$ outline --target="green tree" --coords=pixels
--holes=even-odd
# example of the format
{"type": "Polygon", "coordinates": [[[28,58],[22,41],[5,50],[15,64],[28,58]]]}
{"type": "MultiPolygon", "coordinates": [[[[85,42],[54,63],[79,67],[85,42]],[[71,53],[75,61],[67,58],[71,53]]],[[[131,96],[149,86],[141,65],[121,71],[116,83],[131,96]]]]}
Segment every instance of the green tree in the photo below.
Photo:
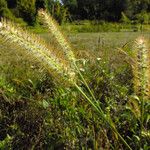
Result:
{"type": "Polygon", "coordinates": [[[7,6],[7,2],[4,0],[0,0],[0,17],[4,17],[7,18],[12,19],[13,17],[12,13],[10,11],[7,6]]]}
{"type": "Polygon", "coordinates": [[[78,8],[77,12],[78,12],[79,19],[95,19],[97,18],[97,14],[99,9],[99,1],[97,0],[77,0],[78,8]]]}
{"type": "Polygon", "coordinates": [[[29,0],[31,1],[27,0],[17,0],[17,7],[16,9],[18,10],[18,14],[20,18],[21,16],[24,20],[25,21],[30,25],[33,25],[35,23],[36,19],[36,13],[35,0],[29,0]]]}
{"type": "Polygon", "coordinates": [[[7,8],[7,2],[4,0],[0,0],[0,9],[3,8],[7,8]]]}
{"type": "Polygon", "coordinates": [[[71,14],[73,19],[76,19],[78,15],[78,10],[77,12],[78,5],[77,0],[62,0],[63,4],[67,7],[70,14],[71,14]]]}
{"type": "Polygon", "coordinates": [[[61,4],[58,0],[54,1],[55,0],[46,0],[45,3],[45,7],[50,13],[57,21],[59,24],[65,23],[64,22],[68,19],[66,18],[70,15],[68,15],[68,11],[65,6],[61,4]]]}
{"type": "Polygon", "coordinates": [[[8,5],[8,8],[15,8],[17,3],[17,1],[15,0],[6,0],[8,5]]]}
{"type": "Polygon", "coordinates": [[[45,0],[36,0],[36,9],[43,8],[45,8],[45,0]]]}
{"type": "Polygon", "coordinates": [[[138,14],[137,13],[135,17],[137,22],[142,24],[146,24],[150,23],[150,13],[147,13],[144,11],[142,12],[138,14]]]}
{"type": "Polygon", "coordinates": [[[4,0],[0,0],[0,17],[4,16],[5,11],[7,10],[7,2],[4,0]]]}
{"type": "Polygon", "coordinates": [[[94,19],[112,21],[118,21],[121,19],[122,15],[121,13],[124,12],[129,19],[134,19],[136,14],[138,14],[144,11],[146,12],[150,12],[150,0],[123,0],[125,1],[119,0],[62,0],[63,4],[67,7],[72,16],[76,19],[88,19],[92,20],[94,19]]]}
{"type": "Polygon", "coordinates": [[[126,15],[123,11],[121,14],[122,16],[120,21],[123,23],[128,24],[132,23],[131,22],[131,21],[126,15]]]}

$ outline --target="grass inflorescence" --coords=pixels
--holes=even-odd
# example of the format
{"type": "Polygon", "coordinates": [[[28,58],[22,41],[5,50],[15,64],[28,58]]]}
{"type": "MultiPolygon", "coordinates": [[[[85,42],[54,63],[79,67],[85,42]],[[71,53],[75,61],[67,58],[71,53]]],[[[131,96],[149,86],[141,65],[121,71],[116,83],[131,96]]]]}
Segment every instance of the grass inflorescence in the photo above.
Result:
{"type": "Polygon", "coordinates": [[[21,27],[16,27],[16,25],[9,21],[5,19],[2,19],[0,29],[0,35],[2,40],[1,44],[4,46],[6,46],[15,49],[19,49],[17,50],[31,56],[30,57],[31,59],[35,59],[36,60],[50,72],[53,74],[56,74],[54,73],[61,75],[62,78],[67,78],[68,81],[74,80],[75,74],[70,68],[70,66],[66,64],[64,59],[64,61],[61,61],[61,58],[55,56],[55,50],[52,46],[48,45],[41,39],[35,35],[33,34],[28,33],[27,31],[20,28],[21,27]]]}
{"type": "Polygon", "coordinates": [[[135,92],[137,95],[143,99],[150,98],[150,50],[148,46],[148,41],[143,37],[139,37],[139,38],[135,40],[134,49],[134,56],[135,62],[133,66],[134,82],[134,86],[135,92]]]}

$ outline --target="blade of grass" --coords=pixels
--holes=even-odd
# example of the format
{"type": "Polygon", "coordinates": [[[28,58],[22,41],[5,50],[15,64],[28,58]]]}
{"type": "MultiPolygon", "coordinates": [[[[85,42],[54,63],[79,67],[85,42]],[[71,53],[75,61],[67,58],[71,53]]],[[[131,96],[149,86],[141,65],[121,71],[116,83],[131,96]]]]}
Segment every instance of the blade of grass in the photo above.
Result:
{"type": "Polygon", "coordinates": [[[132,149],[120,134],[114,126],[114,123],[112,126],[112,123],[110,123],[106,116],[102,110],[103,109],[98,109],[100,108],[96,105],[95,104],[84,92],[81,88],[82,87],[79,87],[75,82],[74,84],[77,89],[86,99],[93,107],[100,115],[102,118],[102,120],[103,118],[105,122],[109,125],[112,130],[112,131],[116,133],[120,139],[129,150],[133,150],[132,149]]]}

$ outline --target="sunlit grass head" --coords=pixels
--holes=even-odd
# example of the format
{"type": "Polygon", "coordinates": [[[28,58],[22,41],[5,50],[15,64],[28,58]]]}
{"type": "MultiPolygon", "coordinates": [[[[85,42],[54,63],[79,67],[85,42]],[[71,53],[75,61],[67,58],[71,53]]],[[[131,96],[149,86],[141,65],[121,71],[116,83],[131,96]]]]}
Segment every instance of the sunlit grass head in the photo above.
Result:
{"type": "Polygon", "coordinates": [[[150,99],[150,51],[149,47],[148,42],[144,37],[140,37],[136,39],[134,45],[134,56],[135,62],[133,66],[134,82],[134,88],[137,95],[144,97],[149,97],[150,99]]]}
{"type": "Polygon", "coordinates": [[[28,58],[38,61],[40,65],[44,66],[51,74],[55,76],[56,74],[59,75],[59,78],[65,79],[65,80],[70,82],[74,82],[75,77],[75,73],[70,68],[70,66],[62,62],[60,58],[55,56],[55,49],[51,46],[47,44],[40,38],[33,34],[28,33],[28,32],[17,25],[7,20],[2,18],[0,24],[0,39],[2,40],[1,45],[6,46],[12,49],[18,49],[17,52],[21,52],[25,54],[31,56],[28,58]]]}
{"type": "Polygon", "coordinates": [[[45,23],[49,30],[49,31],[53,36],[56,40],[56,41],[59,45],[61,49],[64,53],[65,57],[69,60],[70,60],[70,63],[75,60],[75,57],[73,52],[69,43],[65,37],[60,30],[58,25],[55,20],[51,17],[51,15],[42,9],[38,11],[39,16],[41,20],[45,23]]]}

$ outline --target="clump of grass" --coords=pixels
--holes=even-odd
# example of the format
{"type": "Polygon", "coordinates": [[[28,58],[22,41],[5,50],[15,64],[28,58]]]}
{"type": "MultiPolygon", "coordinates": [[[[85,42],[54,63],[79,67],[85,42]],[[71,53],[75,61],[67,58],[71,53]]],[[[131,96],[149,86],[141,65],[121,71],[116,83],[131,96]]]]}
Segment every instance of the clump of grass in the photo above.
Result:
{"type": "Polygon", "coordinates": [[[73,52],[71,48],[66,40],[49,14],[48,14],[44,11],[39,11],[39,15],[43,17],[45,22],[50,30],[50,31],[55,38],[57,42],[60,46],[63,51],[65,57],[62,60],[65,60],[63,61],[62,62],[60,57],[56,57],[53,53],[54,49],[50,46],[46,45],[41,39],[39,39],[34,35],[30,34],[22,29],[17,27],[12,23],[11,22],[4,19],[3,18],[0,24],[0,39],[2,39],[2,45],[6,46],[6,45],[11,48],[17,49],[22,52],[26,54],[30,55],[30,57],[35,59],[44,67],[54,75],[56,74],[60,75],[60,77],[65,79],[68,82],[75,86],[78,90],[92,106],[94,109],[100,116],[109,126],[114,133],[115,133],[116,137],[119,137],[122,142],[126,145],[128,149],[131,149],[127,142],[124,139],[119,133],[116,128],[116,127],[111,118],[109,115],[105,114],[95,97],[88,85],[81,72],[76,64],[76,60],[74,56],[73,52]],[[76,72],[79,74],[82,81],[85,85],[88,91],[90,96],[88,96],[78,84],[78,83],[76,79],[76,72]],[[69,63],[62,63],[68,60],[65,59],[68,59],[69,63]]]}

